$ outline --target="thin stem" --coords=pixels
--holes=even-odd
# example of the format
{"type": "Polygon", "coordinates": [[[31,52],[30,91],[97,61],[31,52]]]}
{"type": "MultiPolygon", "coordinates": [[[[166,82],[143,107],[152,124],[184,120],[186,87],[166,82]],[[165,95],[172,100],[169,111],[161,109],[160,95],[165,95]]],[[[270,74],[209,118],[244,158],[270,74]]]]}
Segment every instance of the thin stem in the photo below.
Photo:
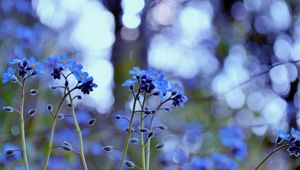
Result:
{"type": "MultiPolygon", "coordinates": [[[[151,138],[147,140],[146,145],[146,170],[149,170],[150,166],[150,159],[151,151],[150,153],[151,138]]],[[[156,108],[155,112],[159,110],[164,104],[171,100],[171,95],[169,98],[159,104],[160,105],[156,108]]],[[[152,115],[150,123],[150,128],[149,128],[151,131],[153,123],[155,116],[155,114],[153,114],[153,117],[152,115]]]]}
{"type": "Polygon", "coordinates": [[[75,88],[71,90],[66,94],[65,94],[61,100],[55,113],[53,116],[53,121],[51,125],[50,140],[49,138],[48,150],[45,161],[43,168],[43,170],[46,170],[47,169],[49,160],[51,155],[53,142],[53,138],[56,124],[57,118],[57,116],[62,106],[64,101],[69,94],[70,93],[74,90],[75,90],[75,88]]]}
{"type": "Polygon", "coordinates": [[[88,167],[87,166],[85,157],[84,152],[83,140],[81,130],[77,120],[74,107],[73,103],[73,99],[70,92],[69,93],[69,88],[68,90],[69,98],[71,107],[71,111],[74,121],[74,122],[76,129],[80,144],[80,154],[82,162],[84,169],[84,170],[88,170],[88,167]]]}
{"type": "MultiPolygon", "coordinates": [[[[150,156],[151,152],[150,151],[151,139],[149,139],[146,144],[146,170],[149,170],[150,164],[150,156]]],[[[151,130],[152,126],[155,115],[154,114],[151,118],[150,124],[150,128],[151,130]]]]}
{"type": "Polygon", "coordinates": [[[140,91],[136,94],[136,97],[134,94],[134,100],[132,112],[130,120],[129,129],[128,134],[127,132],[127,137],[125,145],[123,151],[122,157],[118,170],[122,170],[123,166],[123,162],[124,163],[128,148],[130,141],[131,134],[133,122],[133,120],[135,112],[136,104],[138,99],[137,99],[139,95],[140,91]]]}
{"type": "Polygon", "coordinates": [[[24,108],[25,92],[25,80],[27,79],[23,79],[23,80],[21,88],[21,97],[19,113],[20,117],[20,129],[22,145],[23,157],[24,165],[26,170],[30,169],[29,168],[27,156],[26,141],[25,133],[24,120],[24,108]]]}
{"type": "Polygon", "coordinates": [[[265,161],[266,161],[274,154],[278,151],[288,146],[288,142],[287,144],[281,146],[277,148],[272,150],[260,163],[256,166],[255,170],[257,170],[262,166],[265,161]]]}
{"type": "MultiPolygon", "coordinates": [[[[142,170],[145,170],[145,152],[143,135],[144,135],[141,131],[140,136],[140,152],[142,164],[142,170]]],[[[143,129],[144,125],[144,121],[143,117],[144,109],[146,98],[146,92],[144,92],[144,98],[141,106],[142,108],[140,109],[142,109],[140,113],[140,129],[143,129]]]]}

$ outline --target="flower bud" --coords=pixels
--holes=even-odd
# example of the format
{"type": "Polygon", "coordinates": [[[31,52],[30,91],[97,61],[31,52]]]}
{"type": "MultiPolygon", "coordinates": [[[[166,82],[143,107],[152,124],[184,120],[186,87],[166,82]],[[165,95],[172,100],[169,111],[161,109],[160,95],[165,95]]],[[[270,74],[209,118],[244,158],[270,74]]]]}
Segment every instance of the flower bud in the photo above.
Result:
{"type": "Polygon", "coordinates": [[[113,147],[109,145],[102,148],[105,150],[103,151],[110,152],[113,150],[113,147]]]}
{"type": "Polygon", "coordinates": [[[131,144],[137,144],[139,140],[136,138],[131,138],[130,141],[131,144]]]}
{"type": "Polygon", "coordinates": [[[4,111],[9,112],[13,112],[14,110],[15,109],[11,106],[4,106],[3,109],[4,111]]]}
{"type": "Polygon", "coordinates": [[[156,145],[155,148],[158,149],[158,150],[163,148],[164,146],[164,144],[162,143],[160,143],[156,145]]]}
{"type": "Polygon", "coordinates": [[[31,117],[35,116],[35,115],[37,111],[36,109],[31,109],[28,111],[28,115],[31,117]]]}
{"type": "Polygon", "coordinates": [[[30,95],[34,96],[38,94],[40,92],[36,89],[31,89],[30,91],[30,95]]]}
{"type": "Polygon", "coordinates": [[[88,125],[91,126],[93,126],[95,124],[96,120],[97,119],[92,118],[94,119],[90,119],[88,122],[88,125]]]}
{"type": "Polygon", "coordinates": [[[52,112],[53,110],[53,106],[49,104],[47,106],[48,111],[52,112]]]}
{"type": "Polygon", "coordinates": [[[131,161],[126,160],[125,163],[126,166],[130,169],[134,168],[135,166],[135,164],[131,161]]]}

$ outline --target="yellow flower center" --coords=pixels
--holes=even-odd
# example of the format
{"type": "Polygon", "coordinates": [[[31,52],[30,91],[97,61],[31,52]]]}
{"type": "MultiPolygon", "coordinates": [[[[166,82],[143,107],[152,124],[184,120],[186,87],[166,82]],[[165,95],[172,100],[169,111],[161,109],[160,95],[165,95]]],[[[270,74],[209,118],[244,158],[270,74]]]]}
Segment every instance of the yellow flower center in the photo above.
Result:
{"type": "Polygon", "coordinates": [[[85,80],[85,76],[82,75],[82,76],[79,77],[83,80],[84,78],[85,80]]]}
{"type": "Polygon", "coordinates": [[[54,66],[54,62],[50,62],[49,65],[50,66],[54,66]]]}
{"type": "Polygon", "coordinates": [[[66,60],[62,60],[62,63],[65,64],[66,64],[66,60]]]}
{"type": "Polygon", "coordinates": [[[34,68],[36,67],[36,64],[31,64],[31,67],[34,68]]]}
{"type": "Polygon", "coordinates": [[[293,134],[293,137],[297,139],[298,139],[299,136],[297,134],[293,134]]]}

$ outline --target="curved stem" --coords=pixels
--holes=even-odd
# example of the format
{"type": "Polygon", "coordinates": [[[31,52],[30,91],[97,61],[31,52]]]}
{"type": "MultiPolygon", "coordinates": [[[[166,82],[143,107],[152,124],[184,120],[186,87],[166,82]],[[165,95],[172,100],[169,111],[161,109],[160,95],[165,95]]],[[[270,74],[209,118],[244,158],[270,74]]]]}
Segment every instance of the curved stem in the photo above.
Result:
{"type": "Polygon", "coordinates": [[[128,134],[127,132],[127,137],[125,145],[123,151],[122,157],[118,170],[122,170],[123,166],[123,162],[124,163],[128,148],[130,140],[132,130],[133,120],[135,112],[136,104],[138,99],[137,99],[139,95],[140,91],[135,95],[137,96],[134,96],[134,100],[132,112],[130,120],[129,129],[128,134]]]}
{"type": "MultiPolygon", "coordinates": [[[[143,135],[144,135],[141,131],[140,136],[140,152],[142,164],[142,170],[145,170],[145,152],[143,135]]],[[[143,123],[144,121],[143,117],[144,109],[146,98],[146,92],[144,92],[144,98],[141,106],[142,108],[141,107],[140,118],[140,129],[142,129],[144,125],[143,123]]]]}
{"type": "Polygon", "coordinates": [[[287,144],[281,146],[277,148],[272,150],[260,163],[256,166],[255,170],[257,170],[262,166],[265,161],[266,161],[274,154],[278,151],[288,146],[288,142],[287,144]]]}
{"type": "Polygon", "coordinates": [[[43,168],[43,170],[46,170],[47,169],[49,160],[51,155],[53,142],[53,138],[56,124],[57,118],[57,116],[62,106],[64,101],[69,94],[70,93],[74,90],[75,90],[75,88],[73,89],[63,96],[54,115],[52,124],[51,125],[50,140],[49,138],[48,150],[45,161],[43,168]]]}
{"type": "Polygon", "coordinates": [[[84,170],[88,170],[88,167],[87,166],[85,157],[84,152],[83,140],[81,130],[77,120],[74,107],[73,103],[73,99],[69,90],[70,89],[67,89],[71,107],[71,111],[74,121],[74,122],[76,129],[80,144],[80,154],[82,162],[84,169],[84,170]]]}
{"type": "Polygon", "coordinates": [[[25,92],[25,80],[27,79],[24,79],[22,83],[21,90],[22,91],[21,94],[20,108],[19,112],[20,118],[20,129],[21,137],[23,158],[25,169],[28,170],[29,168],[27,156],[26,141],[25,133],[24,120],[24,108],[25,92]]]}

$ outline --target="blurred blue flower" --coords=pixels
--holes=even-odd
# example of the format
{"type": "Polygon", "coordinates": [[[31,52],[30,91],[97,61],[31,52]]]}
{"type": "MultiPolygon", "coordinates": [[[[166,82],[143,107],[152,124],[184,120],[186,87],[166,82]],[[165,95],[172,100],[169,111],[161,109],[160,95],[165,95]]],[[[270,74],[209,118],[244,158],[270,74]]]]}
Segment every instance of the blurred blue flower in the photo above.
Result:
{"type": "Polygon", "coordinates": [[[20,26],[19,28],[18,26],[17,32],[17,36],[22,42],[23,40],[25,44],[26,42],[26,46],[27,45],[33,44],[35,40],[35,36],[31,28],[29,27],[24,26],[20,26]]]}
{"type": "Polygon", "coordinates": [[[216,153],[212,156],[212,160],[213,159],[216,170],[237,170],[239,169],[237,163],[229,157],[227,155],[219,154],[221,153],[216,153]]]}
{"type": "Polygon", "coordinates": [[[69,70],[74,74],[78,73],[76,72],[81,72],[81,71],[83,68],[84,67],[80,64],[79,64],[72,60],[71,62],[70,60],[69,70]]]}
{"type": "Polygon", "coordinates": [[[13,144],[7,143],[8,144],[4,144],[2,153],[5,153],[10,150],[14,151],[13,154],[7,155],[6,153],[6,159],[10,159],[13,158],[17,160],[20,160],[22,158],[22,154],[20,148],[17,146],[13,144]]]}
{"type": "Polygon", "coordinates": [[[139,81],[135,80],[128,79],[130,80],[126,80],[122,85],[124,87],[128,87],[132,89],[134,85],[135,84],[139,81]]]}
{"type": "Polygon", "coordinates": [[[232,146],[231,150],[232,148],[231,152],[235,157],[238,160],[244,160],[246,158],[248,154],[247,145],[246,143],[242,141],[237,141],[239,142],[236,142],[234,146],[232,146]]]}
{"type": "Polygon", "coordinates": [[[5,73],[3,73],[2,77],[2,81],[3,83],[7,83],[9,81],[13,79],[15,71],[10,67],[9,67],[5,73]]]}
{"type": "Polygon", "coordinates": [[[242,129],[236,126],[230,126],[232,127],[227,127],[219,129],[219,135],[222,145],[230,147],[230,146],[235,145],[237,141],[243,140],[244,136],[242,129]]]}
{"type": "Polygon", "coordinates": [[[171,87],[167,90],[175,94],[184,94],[184,91],[182,86],[181,86],[177,83],[171,83],[171,87]]]}
{"type": "Polygon", "coordinates": [[[179,148],[173,152],[172,155],[173,155],[172,157],[172,161],[176,164],[181,165],[181,166],[188,161],[188,153],[184,150],[181,148],[179,148]]]}
{"type": "Polygon", "coordinates": [[[300,141],[300,131],[296,130],[293,128],[291,128],[291,132],[289,133],[291,133],[291,137],[295,139],[294,140],[300,141]]]}
{"type": "Polygon", "coordinates": [[[133,67],[132,70],[129,71],[129,74],[134,75],[133,77],[135,78],[138,77],[136,78],[143,76],[141,75],[145,74],[145,71],[140,69],[139,67],[133,67]]]}
{"type": "Polygon", "coordinates": [[[191,166],[193,170],[209,170],[213,168],[214,164],[214,163],[210,158],[206,157],[201,158],[199,157],[193,157],[191,162],[191,166]]]}
{"type": "Polygon", "coordinates": [[[242,129],[236,126],[230,126],[232,127],[227,127],[219,129],[219,137],[221,141],[222,145],[230,149],[231,149],[232,154],[239,160],[242,160],[246,158],[247,154],[247,145],[244,141],[244,133],[242,129]]]}

